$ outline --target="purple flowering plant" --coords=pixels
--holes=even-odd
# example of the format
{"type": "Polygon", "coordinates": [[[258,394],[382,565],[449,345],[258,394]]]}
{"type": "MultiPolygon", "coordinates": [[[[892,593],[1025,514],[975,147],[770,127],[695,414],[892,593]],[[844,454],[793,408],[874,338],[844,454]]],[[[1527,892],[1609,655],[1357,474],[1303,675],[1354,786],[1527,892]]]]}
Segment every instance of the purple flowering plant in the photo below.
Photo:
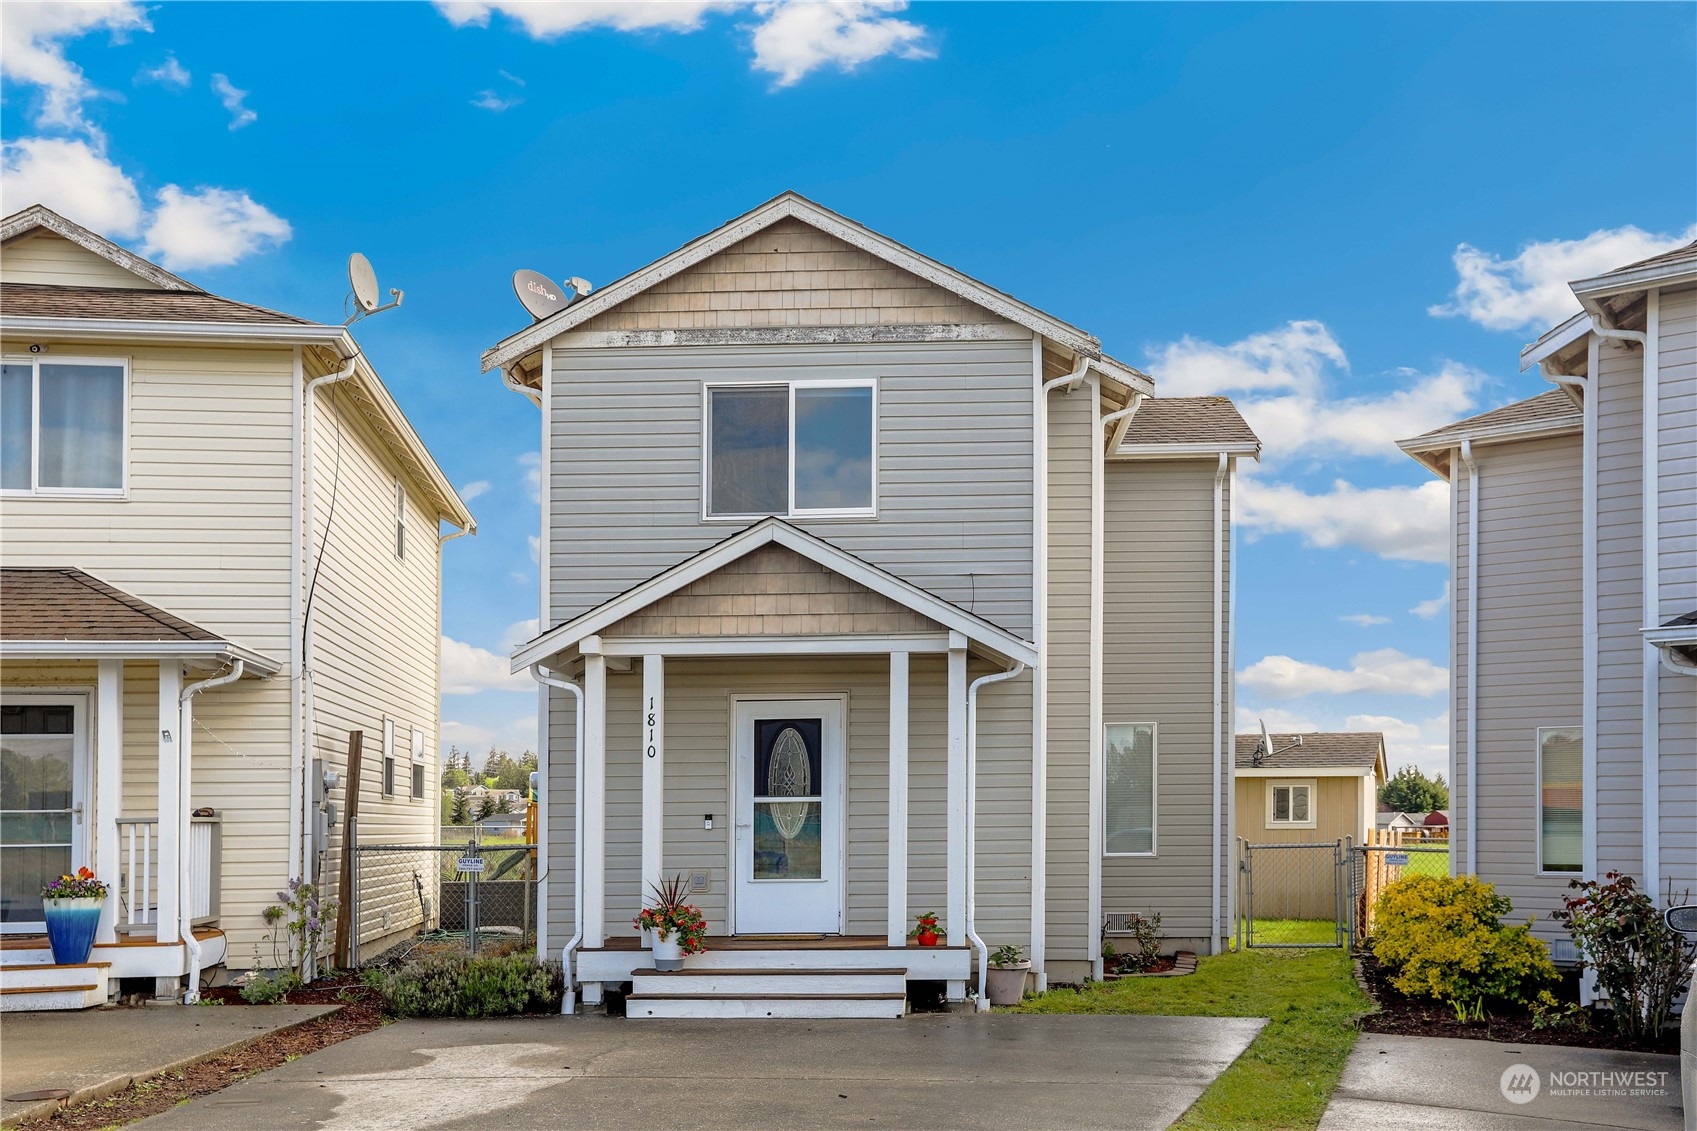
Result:
{"type": "Polygon", "coordinates": [[[265,908],[261,916],[270,930],[263,939],[271,945],[273,970],[288,969],[303,980],[307,979],[323,949],[325,921],[333,917],[338,906],[336,898],[323,896],[315,884],[291,878],[285,891],[277,891],[278,904],[265,908]]]}

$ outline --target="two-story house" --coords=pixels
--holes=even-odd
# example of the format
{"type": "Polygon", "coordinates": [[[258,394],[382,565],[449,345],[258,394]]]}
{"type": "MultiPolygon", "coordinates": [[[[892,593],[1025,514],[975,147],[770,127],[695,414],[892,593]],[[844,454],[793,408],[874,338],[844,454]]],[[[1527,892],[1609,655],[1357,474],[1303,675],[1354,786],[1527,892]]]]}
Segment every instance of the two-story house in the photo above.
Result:
{"type": "Polygon", "coordinates": [[[1452,486],[1452,868],[1493,881],[1556,947],[1557,958],[1574,958],[1570,942],[1550,919],[1572,880],[1625,872],[1659,899],[1697,886],[1697,549],[1697,244],[1570,285],[1584,310],[1524,349],[1523,369],[1536,364],[1556,389],[1402,442],[1401,447],[1452,486]]]}
{"type": "Polygon", "coordinates": [[[795,194],[788,192],[493,345],[482,364],[542,409],[541,635],[515,650],[512,664],[542,681],[542,948],[559,948],[586,1002],[630,982],[629,1016],[899,1015],[908,981],[942,982],[957,1001],[993,946],[1026,947],[1038,984],[1099,974],[1104,914],[1159,911],[1172,941],[1213,952],[1228,939],[1232,688],[1233,478],[1236,459],[1258,454],[1258,440],[1224,398],[1156,399],[1150,377],[1105,355],[1095,337],[795,194]],[[683,875],[714,936],[681,975],[654,975],[631,922],[657,882],[683,875]],[[941,916],[946,946],[908,945],[916,914],[941,916]]]}
{"type": "MultiPolygon", "coordinates": [[[[470,531],[471,517],[347,331],[215,296],[38,205],[0,221],[0,554],[0,755],[4,761],[0,863],[0,1002],[8,1009],[84,1006],[126,989],[194,999],[204,971],[276,964],[261,913],[294,878],[335,888],[341,836],[331,808],[346,804],[349,733],[364,735],[361,822],[368,838],[435,841],[441,524],[470,531]],[[55,968],[42,936],[42,880],[86,865],[112,886],[90,965],[55,968]]],[[[361,924],[368,937],[411,926],[397,922],[361,924]]]]}

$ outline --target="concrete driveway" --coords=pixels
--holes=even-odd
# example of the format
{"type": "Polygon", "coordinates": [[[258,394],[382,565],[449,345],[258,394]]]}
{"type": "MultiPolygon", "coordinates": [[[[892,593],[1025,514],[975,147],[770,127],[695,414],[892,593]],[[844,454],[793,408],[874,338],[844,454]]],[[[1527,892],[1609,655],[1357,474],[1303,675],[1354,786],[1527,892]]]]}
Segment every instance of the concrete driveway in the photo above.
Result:
{"type": "Polygon", "coordinates": [[[150,1131],[323,1128],[329,1131],[419,1131],[552,1129],[805,1127],[1164,1128],[1249,1044],[1264,1022],[1254,1019],[1093,1016],[921,1015],[893,1021],[629,1021],[599,1018],[401,1022],[339,1044],[142,1123],[150,1131]]]}
{"type": "Polygon", "coordinates": [[[1342,1078],[1320,1126],[1320,1131],[1359,1131],[1362,1127],[1414,1131],[1563,1131],[1614,1127],[1634,1131],[1679,1131],[1683,1126],[1678,1058],[1674,1056],[1468,1040],[1363,1034],[1351,1055],[1342,1078]]]}

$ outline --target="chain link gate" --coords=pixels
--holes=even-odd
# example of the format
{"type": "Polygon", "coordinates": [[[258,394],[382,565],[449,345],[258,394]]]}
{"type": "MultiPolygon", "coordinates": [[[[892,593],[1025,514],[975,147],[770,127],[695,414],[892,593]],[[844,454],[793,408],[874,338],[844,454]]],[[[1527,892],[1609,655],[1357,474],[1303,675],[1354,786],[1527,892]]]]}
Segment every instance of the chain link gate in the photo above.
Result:
{"type": "Polygon", "coordinates": [[[1406,876],[1415,875],[1448,876],[1450,867],[1450,846],[1447,839],[1410,839],[1401,834],[1380,834],[1357,849],[1354,869],[1354,893],[1355,941],[1359,942],[1372,932],[1374,903],[1385,887],[1406,876]]]}
{"type": "Polygon", "coordinates": [[[535,945],[536,846],[531,844],[488,844],[473,839],[462,843],[438,845],[361,844],[354,846],[354,865],[351,964],[357,967],[421,936],[448,944],[461,943],[472,953],[496,941],[535,945]]]}
{"type": "Polygon", "coordinates": [[[1356,855],[1350,837],[1328,842],[1254,844],[1238,839],[1238,937],[1245,948],[1347,947],[1354,937],[1354,867],[1356,855]]]}

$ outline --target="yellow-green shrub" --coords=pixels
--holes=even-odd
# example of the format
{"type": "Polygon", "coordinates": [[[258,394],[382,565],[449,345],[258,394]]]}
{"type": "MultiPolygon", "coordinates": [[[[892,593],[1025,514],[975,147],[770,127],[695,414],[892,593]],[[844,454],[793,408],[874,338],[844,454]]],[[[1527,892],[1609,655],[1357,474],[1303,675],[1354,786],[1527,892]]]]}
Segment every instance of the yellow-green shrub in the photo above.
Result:
{"type": "Polygon", "coordinates": [[[1386,887],[1375,902],[1372,951],[1390,976],[1391,985],[1407,995],[1438,998],[1458,1008],[1478,1007],[1485,999],[1525,1004],[1558,978],[1544,943],[1530,935],[1530,924],[1504,926],[1499,919],[1513,909],[1510,900],[1497,894],[1492,885],[1471,877],[1411,875],[1386,887]]]}

